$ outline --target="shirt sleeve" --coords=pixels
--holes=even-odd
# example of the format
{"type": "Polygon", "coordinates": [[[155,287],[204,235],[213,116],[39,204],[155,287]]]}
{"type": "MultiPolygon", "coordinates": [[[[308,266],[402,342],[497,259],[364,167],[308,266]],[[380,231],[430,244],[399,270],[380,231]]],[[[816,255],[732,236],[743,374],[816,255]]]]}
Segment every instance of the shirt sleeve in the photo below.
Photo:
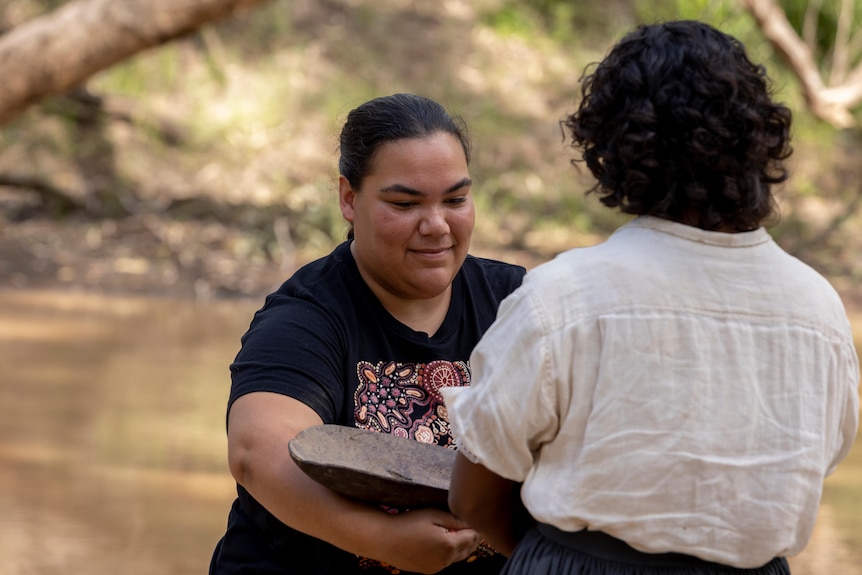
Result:
{"type": "Polygon", "coordinates": [[[325,423],[334,423],[339,417],[345,391],[343,368],[346,351],[346,338],[340,325],[327,310],[312,302],[293,296],[279,295],[274,297],[257,313],[242,340],[242,347],[230,367],[232,382],[228,409],[237,398],[248,393],[259,391],[275,392],[295,398],[315,410],[325,423]]]}
{"type": "Polygon", "coordinates": [[[533,464],[534,458],[541,445],[557,433],[559,418],[557,411],[553,362],[549,348],[545,319],[528,290],[522,288],[514,293],[501,304],[496,322],[489,328],[472,353],[470,360],[472,376],[471,386],[460,390],[446,389],[444,393],[451,427],[459,450],[474,463],[479,463],[500,476],[518,482],[523,481],[533,464]]]}

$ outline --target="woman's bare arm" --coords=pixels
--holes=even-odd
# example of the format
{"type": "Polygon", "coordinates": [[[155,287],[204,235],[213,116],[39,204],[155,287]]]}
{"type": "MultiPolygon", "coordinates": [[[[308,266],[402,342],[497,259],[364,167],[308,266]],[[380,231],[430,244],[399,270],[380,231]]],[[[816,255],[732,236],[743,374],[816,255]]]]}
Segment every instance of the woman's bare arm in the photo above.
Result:
{"type": "Polygon", "coordinates": [[[417,510],[395,515],[389,514],[377,507],[349,499],[323,486],[305,475],[288,454],[288,441],[303,429],[323,422],[311,408],[295,399],[277,393],[255,392],[240,397],[232,405],[228,421],[228,452],[230,469],[236,480],[259,502],[281,521],[297,530],[330,543],[350,553],[378,560],[405,570],[426,573],[433,573],[456,561],[466,558],[478,545],[478,534],[447,512],[434,509],[417,510]]]}

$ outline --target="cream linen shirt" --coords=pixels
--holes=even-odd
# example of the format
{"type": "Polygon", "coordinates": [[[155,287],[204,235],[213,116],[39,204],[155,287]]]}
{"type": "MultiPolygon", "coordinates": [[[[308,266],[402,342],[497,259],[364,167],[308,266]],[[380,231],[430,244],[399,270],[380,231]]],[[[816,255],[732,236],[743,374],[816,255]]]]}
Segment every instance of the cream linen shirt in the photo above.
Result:
{"type": "Polygon", "coordinates": [[[512,481],[523,482],[522,499],[534,519],[570,532],[586,529],[605,531],[644,552],[678,552],[742,568],[758,567],[775,557],[797,554],[810,537],[818,510],[823,480],[848,452],[857,431],[859,366],[848,319],[837,293],[822,276],[778,247],[764,229],[736,234],[711,232],[645,215],[620,228],[604,243],[567,252],[527,273],[523,286],[502,302],[497,320],[471,354],[472,387],[443,390],[457,446],[467,458],[512,481]]]}

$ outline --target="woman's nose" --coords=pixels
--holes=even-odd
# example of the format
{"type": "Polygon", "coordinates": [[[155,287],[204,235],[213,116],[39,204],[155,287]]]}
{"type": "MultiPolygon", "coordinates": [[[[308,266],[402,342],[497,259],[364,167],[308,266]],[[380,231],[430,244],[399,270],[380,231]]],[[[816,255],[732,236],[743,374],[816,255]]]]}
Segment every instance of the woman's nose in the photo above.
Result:
{"type": "Polygon", "coordinates": [[[424,213],[419,226],[419,232],[423,235],[438,236],[447,234],[449,231],[449,227],[444,210],[439,207],[431,207],[424,213]]]}

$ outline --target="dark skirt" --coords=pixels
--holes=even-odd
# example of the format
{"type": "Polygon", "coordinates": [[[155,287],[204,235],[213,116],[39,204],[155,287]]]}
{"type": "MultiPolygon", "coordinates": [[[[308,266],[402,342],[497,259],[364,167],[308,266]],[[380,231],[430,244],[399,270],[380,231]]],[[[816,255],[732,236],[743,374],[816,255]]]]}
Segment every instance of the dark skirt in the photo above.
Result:
{"type": "Polygon", "coordinates": [[[785,558],[776,558],[763,566],[751,569],[742,569],[703,560],[692,556],[676,553],[649,554],[638,551],[620,540],[600,532],[583,531],[575,533],[564,532],[548,525],[540,524],[528,532],[516,548],[500,575],[790,575],[789,566],[785,558]]]}

